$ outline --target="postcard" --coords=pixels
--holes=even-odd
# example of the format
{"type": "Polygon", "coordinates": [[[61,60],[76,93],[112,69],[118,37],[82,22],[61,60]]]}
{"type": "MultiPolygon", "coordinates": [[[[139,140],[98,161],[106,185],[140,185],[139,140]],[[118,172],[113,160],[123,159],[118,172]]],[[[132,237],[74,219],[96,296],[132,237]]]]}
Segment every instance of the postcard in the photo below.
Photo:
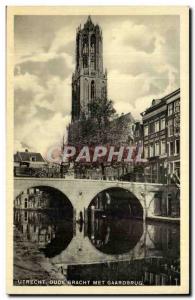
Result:
{"type": "Polygon", "coordinates": [[[7,294],[14,294],[128,295],[135,294],[145,295],[150,294],[162,295],[189,294],[190,279],[189,268],[189,80],[189,8],[184,6],[147,6],[100,6],[90,7],[53,6],[25,7],[9,6],[7,10],[7,294]]]}

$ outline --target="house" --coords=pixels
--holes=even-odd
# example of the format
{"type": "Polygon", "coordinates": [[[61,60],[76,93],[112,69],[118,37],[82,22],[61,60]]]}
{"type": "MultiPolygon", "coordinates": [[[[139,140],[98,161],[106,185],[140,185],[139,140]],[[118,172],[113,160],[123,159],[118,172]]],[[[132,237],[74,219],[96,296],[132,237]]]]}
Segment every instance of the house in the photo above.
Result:
{"type": "Polygon", "coordinates": [[[47,166],[47,162],[44,159],[40,153],[34,152],[29,152],[27,149],[23,152],[18,152],[15,154],[14,155],[14,176],[28,176],[33,175],[34,170],[39,170],[46,166],[47,166]]]}

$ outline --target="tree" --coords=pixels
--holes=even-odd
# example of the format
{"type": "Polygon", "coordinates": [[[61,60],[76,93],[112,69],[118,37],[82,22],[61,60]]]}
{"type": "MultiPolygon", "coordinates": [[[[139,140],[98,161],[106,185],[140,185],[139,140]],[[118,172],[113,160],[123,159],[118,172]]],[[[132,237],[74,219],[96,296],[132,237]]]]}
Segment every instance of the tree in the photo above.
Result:
{"type": "MultiPolygon", "coordinates": [[[[85,114],[82,114],[79,121],[71,126],[70,125],[71,131],[69,131],[69,140],[71,140],[71,144],[79,146],[84,145],[88,145],[92,149],[97,145],[105,145],[110,142],[110,129],[111,125],[110,124],[112,120],[116,118],[116,112],[113,106],[113,101],[111,100],[103,99],[94,99],[93,103],[88,104],[88,108],[90,113],[88,118],[86,118],[85,114]]],[[[105,170],[104,161],[95,163],[101,166],[103,178],[105,178],[105,170]]]]}
{"type": "Polygon", "coordinates": [[[95,99],[93,102],[88,105],[89,106],[89,110],[91,113],[91,117],[97,121],[98,129],[100,129],[100,130],[108,126],[110,119],[113,118],[116,111],[113,106],[113,102],[112,100],[102,99],[95,99]]]}
{"type": "MultiPolygon", "coordinates": [[[[110,121],[115,117],[116,111],[113,106],[113,101],[102,98],[98,98],[88,105],[91,116],[91,121],[95,120],[95,122],[97,126],[94,131],[93,136],[93,140],[96,141],[96,144],[103,144],[108,142],[108,138],[107,136],[109,132],[110,126],[110,121]]],[[[105,179],[105,170],[104,163],[103,160],[100,164],[102,171],[103,178],[105,179]]],[[[93,128],[94,130],[94,125],[93,128]]]]}

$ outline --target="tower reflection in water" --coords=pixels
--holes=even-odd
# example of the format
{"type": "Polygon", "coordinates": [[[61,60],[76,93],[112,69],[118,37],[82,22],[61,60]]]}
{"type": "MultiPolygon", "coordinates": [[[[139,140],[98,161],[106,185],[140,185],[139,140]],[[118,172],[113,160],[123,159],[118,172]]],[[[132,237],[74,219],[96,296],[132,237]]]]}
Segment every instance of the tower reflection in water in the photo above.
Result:
{"type": "Polygon", "coordinates": [[[37,244],[38,248],[44,253],[46,257],[54,257],[59,254],[64,250],[65,250],[71,241],[73,236],[73,221],[66,218],[66,211],[62,209],[58,210],[57,209],[53,210],[52,209],[44,210],[25,210],[17,209],[14,213],[14,223],[18,230],[22,235],[23,242],[28,241],[32,242],[37,244]]]}

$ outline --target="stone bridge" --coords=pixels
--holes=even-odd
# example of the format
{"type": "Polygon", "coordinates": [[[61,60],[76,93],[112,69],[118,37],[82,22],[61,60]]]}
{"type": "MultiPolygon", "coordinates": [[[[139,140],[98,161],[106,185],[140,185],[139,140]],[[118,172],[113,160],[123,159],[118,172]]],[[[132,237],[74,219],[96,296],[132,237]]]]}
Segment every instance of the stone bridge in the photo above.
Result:
{"type": "Polygon", "coordinates": [[[174,195],[177,191],[175,186],[169,186],[169,189],[166,185],[153,183],[143,183],[133,182],[113,181],[95,180],[75,179],[46,178],[29,178],[15,177],[14,180],[14,199],[22,192],[30,188],[40,187],[48,187],[56,189],[64,194],[68,198],[72,205],[76,212],[77,217],[80,211],[84,212],[84,209],[88,208],[89,205],[93,198],[99,193],[105,190],[112,188],[120,188],[130,192],[137,200],[141,205],[143,209],[143,218],[154,216],[156,194],[161,195],[161,205],[167,205],[167,194],[170,193],[174,195]]]}

